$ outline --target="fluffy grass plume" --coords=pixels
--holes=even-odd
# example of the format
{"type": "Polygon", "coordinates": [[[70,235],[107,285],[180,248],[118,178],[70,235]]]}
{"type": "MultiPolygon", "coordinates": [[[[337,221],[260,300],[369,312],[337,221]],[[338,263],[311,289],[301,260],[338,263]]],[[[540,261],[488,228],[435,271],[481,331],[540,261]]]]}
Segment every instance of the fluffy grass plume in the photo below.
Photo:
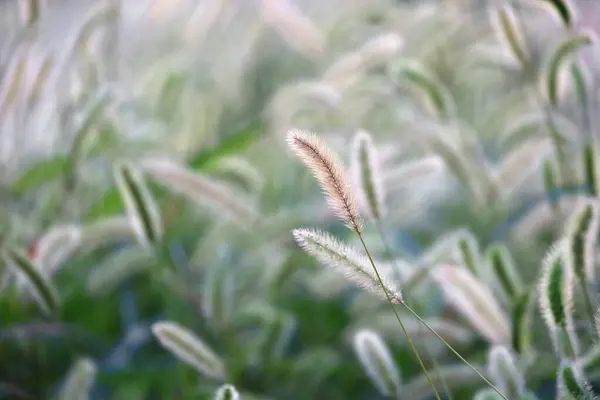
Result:
{"type": "Polygon", "coordinates": [[[567,236],[568,249],[566,258],[570,268],[572,269],[577,278],[585,282],[593,282],[595,279],[595,257],[597,238],[599,226],[600,214],[597,203],[590,201],[586,201],[577,209],[573,213],[568,227],[567,236]]]}
{"type": "Polygon", "coordinates": [[[579,369],[577,365],[568,363],[562,363],[559,367],[557,377],[557,389],[559,394],[568,398],[568,399],[587,400],[597,400],[598,398],[594,393],[591,387],[579,369]]]}
{"type": "Polygon", "coordinates": [[[61,388],[58,398],[58,400],[87,400],[94,381],[97,370],[97,366],[91,359],[85,358],[79,358],[71,368],[61,388]]]}
{"type": "Polygon", "coordinates": [[[566,267],[564,260],[566,243],[564,240],[556,244],[549,252],[543,262],[542,271],[542,275],[539,281],[538,291],[540,308],[543,318],[547,325],[554,341],[555,349],[560,353],[569,352],[577,354],[578,350],[577,340],[573,333],[573,271],[566,267]]]}
{"type": "Polygon", "coordinates": [[[367,329],[362,329],[355,333],[353,340],[353,348],[365,372],[379,392],[386,397],[391,397],[400,396],[402,392],[401,387],[401,380],[399,371],[386,344],[379,334],[374,331],[367,329]]]}
{"type": "Polygon", "coordinates": [[[191,332],[185,328],[174,322],[166,321],[157,322],[152,325],[152,332],[162,346],[168,350],[179,359],[191,365],[202,374],[208,377],[221,380],[225,378],[225,367],[223,362],[210,348],[191,332]]]}
{"type": "Polygon", "coordinates": [[[163,229],[162,222],[158,207],[140,171],[130,163],[125,162],[115,165],[114,170],[115,180],[125,207],[126,212],[133,230],[139,243],[144,247],[150,247],[161,238],[163,229]]]}
{"type": "Polygon", "coordinates": [[[491,269],[497,278],[504,293],[509,302],[512,302],[523,290],[524,286],[516,268],[512,257],[505,246],[500,244],[495,244],[486,251],[486,255],[491,267],[491,269]]]}
{"type": "Polygon", "coordinates": [[[319,262],[338,271],[342,274],[350,281],[359,287],[366,290],[382,299],[386,299],[383,289],[389,294],[393,303],[398,304],[402,303],[402,297],[400,289],[396,281],[389,276],[385,271],[379,271],[385,288],[382,288],[369,260],[366,256],[359,254],[356,250],[327,233],[321,231],[301,228],[293,230],[293,235],[297,243],[307,252],[317,258],[319,262]]]}
{"type": "Polygon", "coordinates": [[[567,0],[541,0],[536,3],[542,5],[551,10],[558,17],[560,21],[564,26],[568,28],[572,27],[576,17],[575,9],[571,2],[567,0]]]}
{"type": "Polygon", "coordinates": [[[23,274],[30,283],[30,287],[41,310],[47,316],[52,316],[58,314],[59,303],[57,290],[54,285],[40,269],[21,251],[11,247],[4,247],[3,256],[8,265],[13,266],[17,272],[23,274]]]}
{"type": "Polygon", "coordinates": [[[570,54],[579,48],[584,45],[588,45],[592,43],[592,39],[588,33],[577,33],[566,37],[558,44],[547,62],[545,78],[546,93],[549,104],[556,106],[559,101],[559,75],[561,68],[568,56],[570,54]]]}
{"type": "Polygon", "coordinates": [[[140,161],[140,168],[146,173],[173,192],[181,195],[199,205],[211,208],[221,214],[230,216],[234,220],[244,224],[255,220],[256,214],[248,199],[235,193],[227,186],[215,180],[196,172],[168,159],[149,158],[140,161]]]}
{"type": "Polygon", "coordinates": [[[362,223],[351,187],[340,159],[322,140],[319,136],[314,133],[293,129],[288,132],[287,141],[289,146],[313,173],[325,193],[329,207],[345,224],[348,228],[358,233],[362,231],[362,223]]]}
{"type": "Polygon", "coordinates": [[[511,337],[513,350],[521,355],[526,350],[530,342],[532,334],[531,317],[532,293],[528,291],[525,291],[514,300],[511,309],[511,337]]]}
{"type": "Polygon", "coordinates": [[[456,107],[447,91],[442,85],[426,67],[422,65],[418,62],[413,60],[406,60],[394,66],[393,74],[400,76],[407,80],[413,86],[421,92],[425,101],[425,105],[432,111],[435,116],[441,119],[448,119],[454,112],[456,107]]]}
{"type": "Polygon", "coordinates": [[[221,386],[220,386],[215,393],[214,400],[239,400],[240,396],[237,390],[233,385],[229,384],[225,384],[221,386]]]}
{"type": "Polygon", "coordinates": [[[446,298],[453,306],[474,328],[480,334],[492,344],[505,344],[510,342],[509,319],[497,302],[494,296],[487,286],[464,267],[443,264],[436,267],[432,272],[434,280],[440,285],[446,298]]]}
{"type": "Polygon", "coordinates": [[[457,239],[457,245],[459,254],[459,258],[462,264],[468,268],[475,276],[479,275],[481,272],[478,266],[481,261],[479,246],[477,240],[475,236],[472,232],[467,230],[457,239]]]}
{"type": "Polygon", "coordinates": [[[492,8],[490,11],[490,16],[493,28],[496,35],[499,40],[510,54],[523,65],[527,64],[529,61],[529,55],[523,34],[521,30],[520,24],[512,8],[508,5],[505,5],[499,8],[492,8]]]}
{"type": "Polygon", "coordinates": [[[595,148],[593,144],[588,142],[589,143],[584,144],[582,153],[583,163],[583,170],[588,192],[591,196],[598,197],[598,184],[596,168],[596,152],[595,148]]]}
{"type": "Polygon", "coordinates": [[[489,351],[487,369],[492,380],[499,390],[503,393],[510,399],[519,399],[525,390],[525,379],[515,357],[507,346],[493,346],[489,351]]]}
{"type": "Polygon", "coordinates": [[[379,157],[371,135],[368,131],[361,130],[356,133],[353,141],[351,169],[354,176],[353,180],[357,188],[357,202],[360,210],[374,219],[379,220],[384,217],[386,213],[385,190],[382,180],[382,176],[379,157]]]}
{"type": "Polygon", "coordinates": [[[19,14],[21,19],[21,23],[25,26],[30,26],[34,24],[40,17],[41,7],[41,0],[19,0],[19,14]]]}
{"type": "Polygon", "coordinates": [[[35,254],[31,260],[42,269],[47,275],[52,275],[60,265],[66,260],[78,249],[82,235],[81,227],[70,224],[56,226],[48,230],[39,240],[35,254]]]}
{"type": "Polygon", "coordinates": [[[548,198],[550,204],[555,211],[558,210],[559,205],[556,193],[557,193],[557,170],[556,163],[552,157],[548,157],[544,160],[543,167],[543,179],[545,191],[548,198]]]}

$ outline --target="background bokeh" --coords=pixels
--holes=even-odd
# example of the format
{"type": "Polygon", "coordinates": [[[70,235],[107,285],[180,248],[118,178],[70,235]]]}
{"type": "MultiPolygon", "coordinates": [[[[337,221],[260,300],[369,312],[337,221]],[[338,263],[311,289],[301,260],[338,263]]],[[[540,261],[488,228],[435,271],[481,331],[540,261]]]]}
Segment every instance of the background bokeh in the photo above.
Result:
{"type": "MultiPolygon", "coordinates": [[[[460,263],[455,241],[463,236],[474,237],[483,255],[493,244],[505,245],[527,288],[534,288],[544,254],[563,232],[568,215],[588,193],[581,158],[582,145],[598,142],[600,46],[595,42],[570,52],[558,73],[558,104],[547,104],[547,62],[562,39],[575,32],[600,32],[600,3],[592,0],[571,1],[578,13],[568,28],[546,1],[256,0],[46,0],[36,13],[22,12],[36,1],[0,0],[0,246],[20,246],[57,288],[60,304],[59,317],[43,318],[25,280],[7,261],[0,264],[0,399],[51,399],[58,394],[75,362],[83,356],[93,361],[97,368],[89,399],[208,399],[222,382],[204,376],[160,346],[150,328],[157,321],[172,320],[191,330],[225,360],[228,383],[235,384],[244,399],[383,399],[357,359],[352,340],[355,330],[366,327],[379,333],[390,349],[403,379],[402,399],[426,399],[432,394],[386,303],[359,290],[300,250],[290,232],[297,227],[321,228],[352,244],[357,241],[331,213],[312,175],[286,147],[285,136],[290,127],[315,131],[349,164],[354,134],[361,129],[371,133],[379,154],[389,211],[381,225],[383,242],[375,224],[366,224],[365,238],[376,258],[385,260],[388,243],[408,277],[422,263],[460,263]],[[114,179],[113,166],[122,161],[167,160],[193,173],[200,181],[146,179],[159,208],[164,233],[151,255],[140,250],[114,179]],[[530,62],[525,69],[514,58],[494,21],[493,7],[511,4],[520,23],[530,62]],[[573,74],[573,66],[584,72],[585,104],[573,74]],[[544,171],[559,169],[562,173],[550,187],[544,171]]],[[[463,356],[484,370],[490,342],[448,303],[438,284],[427,278],[410,292],[414,307],[444,332],[463,356]]],[[[554,398],[556,385],[552,345],[536,305],[531,310],[535,355],[521,361],[528,388],[541,399],[554,398]]],[[[456,399],[470,399],[484,383],[406,314],[406,322],[421,348],[436,356],[456,399]]],[[[500,291],[482,255],[481,268],[494,294],[500,291]]],[[[511,306],[498,295],[507,311],[511,306]]]]}

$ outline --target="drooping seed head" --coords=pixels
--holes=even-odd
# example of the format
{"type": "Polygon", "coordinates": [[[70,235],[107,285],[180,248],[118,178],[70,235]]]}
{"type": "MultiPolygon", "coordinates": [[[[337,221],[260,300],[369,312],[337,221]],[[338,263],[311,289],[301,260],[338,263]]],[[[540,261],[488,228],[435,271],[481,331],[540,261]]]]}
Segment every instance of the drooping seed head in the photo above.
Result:
{"type": "Polygon", "coordinates": [[[240,396],[237,390],[233,385],[229,384],[225,384],[221,386],[217,389],[217,390],[214,397],[214,400],[237,400],[241,397],[240,396]]]}
{"type": "Polygon", "coordinates": [[[351,247],[341,242],[327,233],[316,230],[304,229],[296,229],[292,231],[296,242],[307,252],[316,257],[319,262],[339,272],[343,275],[351,282],[358,286],[383,299],[387,299],[384,290],[388,293],[393,303],[398,304],[402,302],[402,297],[401,292],[396,280],[391,278],[391,271],[378,268],[379,274],[385,286],[382,288],[371,264],[367,257],[359,253],[351,247]]]}
{"type": "Polygon", "coordinates": [[[570,320],[572,316],[572,297],[573,275],[569,268],[566,268],[564,261],[565,241],[561,241],[550,250],[543,263],[543,271],[539,283],[539,299],[542,315],[546,323],[551,330],[559,328],[568,328],[570,324],[570,320]]]}
{"type": "Polygon", "coordinates": [[[572,214],[567,233],[567,249],[566,260],[569,267],[578,279],[588,282],[592,282],[595,278],[595,255],[600,215],[597,203],[591,202],[585,202],[572,214]]]}
{"type": "Polygon", "coordinates": [[[343,166],[338,156],[328,148],[318,135],[309,132],[293,129],[288,132],[287,141],[289,146],[313,173],[325,193],[329,207],[351,230],[359,233],[362,229],[362,222],[359,215],[354,196],[343,166]]]}
{"type": "Polygon", "coordinates": [[[361,211],[373,218],[378,220],[385,216],[386,212],[385,195],[385,188],[383,187],[379,156],[370,133],[360,130],[355,136],[353,142],[351,169],[353,174],[353,181],[356,186],[358,195],[356,200],[361,211]]]}
{"type": "Polygon", "coordinates": [[[513,398],[518,399],[525,390],[525,381],[524,376],[514,356],[508,348],[504,346],[493,346],[488,354],[488,361],[487,368],[492,380],[501,392],[511,399],[513,398]]]}
{"type": "Polygon", "coordinates": [[[363,369],[380,393],[385,396],[398,396],[401,392],[401,381],[399,371],[386,344],[379,334],[369,329],[361,329],[354,335],[353,342],[354,350],[358,357],[363,369]]]}
{"type": "Polygon", "coordinates": [[[558,393],[569,398],[581,400],[596,400],[597,398],[579,367],[577,364],[564,362],[558,367],[557,381],[558,393]]]}

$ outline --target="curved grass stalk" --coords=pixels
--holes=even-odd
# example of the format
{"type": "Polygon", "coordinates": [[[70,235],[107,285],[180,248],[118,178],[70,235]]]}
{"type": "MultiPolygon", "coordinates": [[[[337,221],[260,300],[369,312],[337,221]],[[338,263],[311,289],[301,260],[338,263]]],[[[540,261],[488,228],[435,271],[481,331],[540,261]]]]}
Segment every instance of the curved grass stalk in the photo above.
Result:
{"type": "MultiPolygon", "coordinates": [[[[417,358],[422,370],[423,370],[429,383],[433,390],[437,400],[441,400],[440,396],[420,356],[397,311],[387,290],[386,290],[381,277],[365,242],[362,233],[355,231],[357,234],[368,258],[371,265],[380,284],[384,291],[389,304],[398,322],[402,329],[411,349],[417,358]]],[[[403,300],[401,304],[405,304],[403,300]]]]}
{"type": "MultiPolygon", "coordinates": [[[[382,225],[381,220],[377,219],[376,224],[377,230],[381,240],[384,247],[384,250],[388,259],[392,261],[394,266],[397,278],[401,281],[401,276],[398,264],[393,256],[393,252],[388,243],[385,237],[382,225]]],[[[431,360],[433,364],[435,373],[440,376],[441,383],[445,392],[449,399],[449,400],[453,399],[451,392],[443,374],[439,371],[441,371],[440,365],[438,361],[436,356],[432,353],[429,345],[426,342],[424,345],[425,351],[427,355],[431,360]]],[[[422,327],[419,325],[417,332],[420,336],[422,333],[422,327]]],[[[425,269],[425,277],[428,273],[428,269],[425,269]]]]}
{"type": "Polygon", "coordinates": [[[501,396],[505,400],[509,399],[502,393],[483,375],[471,364],[463,357],[444,339],[425,321],[410,307],[404,302],[401,304],[410,312],[429,330],[452,352],[464,363],[476,373],[488,386],[501,396]]]}

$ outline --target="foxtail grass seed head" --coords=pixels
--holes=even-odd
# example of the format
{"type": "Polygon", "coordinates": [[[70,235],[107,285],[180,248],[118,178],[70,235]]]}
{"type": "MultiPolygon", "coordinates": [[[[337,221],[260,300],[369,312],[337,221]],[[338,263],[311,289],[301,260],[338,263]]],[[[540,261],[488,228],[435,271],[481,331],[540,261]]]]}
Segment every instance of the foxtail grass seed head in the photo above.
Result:
{"type": "Polygon", "coordinates": [[[529,55],[524,36],[521,30],[520,22],[514,12],[511,6],[506,5],[498,8],[490,8],[490,14],[491,22],[497,37],[507,51],[523,66],[529,63],[529,55]]]}
{"type": "Polygon", "coordinates": [[[557,190],[557,175],[555,163],[553,158],[549,157],[544,160],[543,167],[543,178],[545,191],[549,201],[553,209],[557,210],[559,205],[558,201],[557,190]]]}
{"type": "Polygon", "coordinates": [[[156,337],[160,344],[178,358],[192,366],[199,372],[208,377],[216,379],[224,379],[225,375],[225,366],[220,357],[203,342],[191,332],[187,329],[174,322],[166,321],[153,323],[152,328],[153,335],[156,337]]]}
{"type": "Polygon", "coordinates": [[[287,135],[287,141],[289,146],[312,172],[321,186],[327,198],[327,202],[330,208],[345,224],[348,228],[358,233],[362,231],[362,223],[350,184],[341,161],[337,155],[329,149],[319,136],[313,133],[294,129],[289,131],[287,135]]]}
{"type": "Polygon", "coordinates": [[[361,211],[378,221],[386,215],[385,188],[383,187],[379,156],[375,146],[371,134],[362,130],[357,132],[354,138],[352,152],[352,161],[351,168],[354,178],[353,180],[357,189],[357,203],[361,211]]]}
{"type": "Polygon", "coordinates": [[[572,214],[567,233],[567,241],[568,245],[566,258],[570,268],[578,279],[584,282],[592,283],[595,278],[595,255],[600,216],[598,205],[594,202],[586,202],[572,214]]]}
{"type": "Polygon", "coordinates": [[[513,303],[511,310],[511,334],[513,350],[519,354],[522,354],[527,348],[530,342],[532,334],[531,319],[531,307],[533,294],[529,291],[525,291],[518,296],[513,303]]]}
{"type": "Polygon", "coordinates": [[[217,389],[217,390],[214,397],[214,400],[239,400],[240,396],[237,390],[233,385],[229,384],[225,384],[221,386],[217,389]]]}
{"type": "Polygon", "coordinates": [[[559,328],[567,328],[568,320],[572,312],[572,275],[565,266],[564,257],[565,242],[561,241],[550,250],[544,260],[542,274],[539,284],[539,299],[542,315],[548,326],[553,330],[559,328]]]}
{"type": "Polygon", "coordinates": [[[41,237],[38,243],[36,253],[32,258],[33,263],[38,266],[47,274],[51,276],[63,262],[67,260],[77,249],[81,241],[82,233],[81,227],[69,224],[57,226],[50,229],[41,237]]]}
{"type": "Polygon", "coordinates": [[[588,33],[575,33],[564,38],[556,47],[549,59],[546,66],[545,83],[547,99],[550,105],[557,106],[559,102],[559,95],[560,91],[559,80],[559,75],[566,60],[569,55],[577,50],[581,47],[592,43],[592,39],[588,33]]]}
{"type": "Polygon", "coordinates": [[[353,347],[363,369],[374,385],[382,395],[392,397],[400,396],[401,392],[401,380],[399,371],[390,351],[384,341],[379,334],[374,331],[367,329],[361,329],[355,335],[353,341],[353,347]]]}
{"type": "Polygon", "coordinates": [[[459,258],[462,264],[468,268],[473,274],[477,276],[480,272],[478,267],[480,260],[480,254],[478,245],[477,240],[473,234],[469,230],[462,235],[462,236],[458,238],[457,243],[459,254],[459,258]]]}
{"type": "Polygon", "coordinates": [[[510,399],[519,399],[525,390],[525,381],[523,373],[518,364],[517,360],[508,347],[504,346],[493,346],[488,353],[488,362],[487,367],[489,375],[496,387],[506,396],[510,399]]]}
{"type": "Polygon", "coordinates": [[[589,194],[594,197],[598,197],[598,184],[596,166],[597,166],[596,159],[596,151],[594,146],[590,141],[584,144],[582,153],[585,182],[589,194]]]}
{"type": "Polygon", "coordinates": [[[568,0],[542,0],[537,2],[538,4],[543,5],[556,15],[562,24],[567,28],[571,28],[576,20],[576,12],[575,8],[572,3],[568,0]]]}
{"type": "Polygon", "coordinates": [[[161,238],[163,231],[162,222],[158,207],[149,189],[141,172],[131,163],[126,162],[115,165],[114,172],[115,180],[125,207],[126,213],[140,245],[147,248],[150,247],[161,238]]]}
{"type": "Polygon", "coordinates": [[[589,88],[591,87],[590,76],[590,72],[586,69],[584,64],[574,61],[572,61],[570,65],[570,72],[571,82],[574,94],[578,101],[580,107],[584,108],[588,108],[589,98],[589,88]]]}
{"type": "Polygon", "coordinates": [[[557,379],[558,393],[569,398],[580,400],[596,400],[597,397],[592,390],[591,387],[576,364],[563,362],[558,369],[557,379]]]}
{"type": "Polygon", "coordinates": [[[425,101],[425,105],[436,116],[441,119],[446,119],[453,113],[456,107],[446,89],[424,66],[417,62],[412,60],[399,63],[393,68],[393,74],[398,75],[410,82],[413,87],[421,92],[425,101]]]}
{"type": "Polygon", "coordinates": [[[314,56],[322,52],[326,45],[326,37],[316,24],[306,15],[302,11],[293,1],[287,0],[261,0],[260,5],[260,9],[264,22],[270,26],[288,42],[291,46],[304,53],[310,56],[314,56]]]}
{"type": "Polygon", "coordinates": [[[318,259],[320,263],[337,271],[347,278],[346,279],[359,287],[364,289],[382,299],[386,299],[385,290],[389,295],[393,303],[399,304],[403,301],[401,292],[397,281],[391,278],[391,271],[379,270],[380,276],[385,286],[382,288],[370,262],[366,256],[358,253],[355,249],[341,242],[329,234],[318,230],[302,229],[294,229],[293,234],[294,238],[301,248],[318,259]]]}
{"type": "Polygon", "coordinates": [[[488,340],[492,344],[506,344],[510,342],[509,319],[496,300],[490,289],[467,269],[461,266],[443,264],[436,267],[432,272],[433,278],[443,290],[445,297],[461,316],[467,320],[479,334],[488,340]]]}
{"type": "Polygon", "coordinates": [[[20,13],[21,21],[24,26],[30,26],[37,22],[40,18],[41,6],[41,0],[19,0],[19,9],[20,13]]]}
{"type": "Polygon", "coordinates": [[[21,251],[15,248],[9,247],[5,247],[1,253],[6,263],[16,269],[17,272],[23,274],[27,279],[30,284],[30,288],[42,312],[47,316],[53,316],[58,313],[59,303],[58,291],[54,285],[40,269],[21,251]]]}
{"type": "Polygon", "coordinates": [[[256,218],[256,212],[249,199],[234,192],[227,185],[196,172],[170,159],[158,158],[148,158],[140,161],[140,168],[159,183],[174,193],[179,194],[197,204],[214,209],[220,215],[227,215],[232,220],[244,225],[254,222],[256,218]]]}
{"type": "Polygon", "coordinates": [[[60,400],[87,400],[94,381],[97,370],[96,364],[90,358],[79,358],[71,368],[61,388],[58,398],[60,400]]]}
{"type": "Polygon", "coordinates": [[[504,245],[496,244],[489,248],[486,255],[491,268],[499,282],[502,289],[507,299],[511,302],[523,291],[523,284],[510,254],[504,245]]]}

